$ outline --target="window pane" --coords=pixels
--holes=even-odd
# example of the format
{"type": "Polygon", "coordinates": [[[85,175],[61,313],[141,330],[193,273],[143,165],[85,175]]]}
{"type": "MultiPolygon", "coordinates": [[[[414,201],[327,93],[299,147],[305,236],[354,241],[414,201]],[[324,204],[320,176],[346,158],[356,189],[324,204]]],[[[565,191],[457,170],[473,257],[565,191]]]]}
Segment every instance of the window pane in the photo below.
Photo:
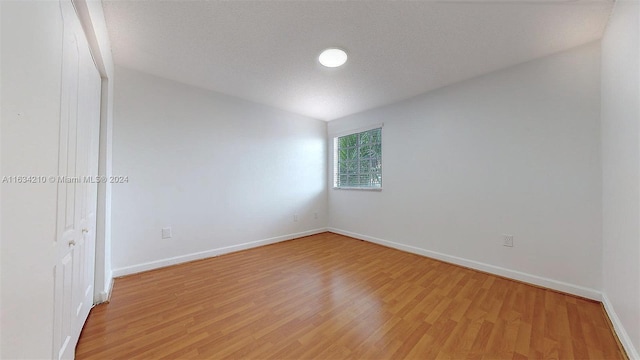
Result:
{"type": "Polygon", "coordinates": [[[353,134],[346,137],[347,139],[347,146],[351,147],[353,146],[357,146],[357,144],[358,134],[353,134]]]}
{"type": "Polygon", "coordinates": [[[348,177],[347,175],[340,175],[339,178],[339,185],[343,186],[347,183],[348,177]]]}
{"type": "Polygon", "coordinates": [[[371,139],[370,143],[381,143],[381,129],[375,129],[370,131],[370,135],[371,139]]]}
{"type": "Polygon", "coordinates": [[[355,148],[348,148],[347,155],[347,159],[352,160],[356,160],[358,157],[357,148],[353,147],[355,148]]]}
{"type": "Polygon", "coordinates": [[[357,161],[347,161],[346,164],[346,172],[349,173],[357,173],[358,169],[357,168],[357,161]]]}
{"type": "Polygon", "coordinates": [[[340,137],[338,142],[339,144],[339,148],[344,148],[349,146],[349,140],[350,136],[343,136],[345,137],[340,137]]]}
{"type": "Polygon", "coordinates": [[[340,163],[339,161],[339,166],[338,168],[339,174],[346,173],[347,171],[347,165],[345,161],[341,161],[340,163]]]}
{"type": "Polygon", "coordinates": [[[372,138],[372,133],[371,131],[367,131],[360,134],[359,144],[368,144],[371,142],[372,138]]]}
{"type": "Polygon", "coordinates": [[[381,177],[379,173],[375,173],[370,175],[371,183],[371,184],[376,186],[380,186],[381,182],[381,177]]]}
{"type": "Polygon", "coordinates": [[[338,153],[339,161],[343,161],[347,159],[347,150],[345,149],[340,149],[338,153]]]}
{"type": "Polygon", "coordinates": [[[370,158],[371,156],[371,147],[367,145],[362,145],[360,148],[360,158],[370,158]]]}
{"type": "Polygon", "coordinates": [[[376,144],[372,146],[371,145],[371,149],[372,157],[377,157],[377,158],[381,157],[382,150],[381,149],[381,144],[376,144]]]}
{"type": "Polygon", "coordinates": [[[368,173],[370,170],[370,160],[362,160],[360,161],[359,172],[362,173],[368,173]]]}
{"type": "Polygon", "coordinates": [[[377,187],[381,187],[381,171],[382,167],[381,160],[381,129],[379,128],[336,138],[334,143],[337,147],[335,150],[336,157],[334,167],[337,172],[335,175],[336,186],[341,187],[361,187],[366,188],[377,187]]]}
{"type": "Polygon", "coordinates": [[[371,185],[370,179],[370,175],[366,174],[368,175],[360,175],[359,178],[359,185],[365,187],[370,187],[371,185]]]}
{"type": "Polygon", "coordinates": [[[379,171],[381,167],[380,168],[380,163],[377,158],[375,158],[371,160],[371,171],[379,171]]]}

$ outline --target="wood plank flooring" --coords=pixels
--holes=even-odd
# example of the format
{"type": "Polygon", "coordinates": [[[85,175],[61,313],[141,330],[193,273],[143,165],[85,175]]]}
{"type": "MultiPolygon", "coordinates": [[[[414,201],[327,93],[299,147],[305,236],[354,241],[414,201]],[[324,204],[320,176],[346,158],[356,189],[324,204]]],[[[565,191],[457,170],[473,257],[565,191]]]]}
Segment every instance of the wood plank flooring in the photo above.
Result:
{"type": "Polygon", "coordinates": [[[625,359],[600,303],[551,291],[331,233],[317,235],[116,279],[110,303],[97,306],[92,310],[76,350],[76,359],[303,359],[401,359],[625,359]]]}

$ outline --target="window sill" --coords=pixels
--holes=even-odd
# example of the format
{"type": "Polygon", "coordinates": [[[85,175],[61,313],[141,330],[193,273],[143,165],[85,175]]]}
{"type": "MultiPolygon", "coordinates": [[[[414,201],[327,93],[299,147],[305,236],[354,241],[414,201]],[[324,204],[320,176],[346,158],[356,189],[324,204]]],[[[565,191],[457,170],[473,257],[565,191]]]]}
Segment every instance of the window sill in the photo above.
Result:
{"type": "Polygon", "coordinates": [[[350,190],[369,191],[375,191],[379,192],[382,191],[382,187],[378,188],[358,187],[333,187],[334,190],[350,190]]]}

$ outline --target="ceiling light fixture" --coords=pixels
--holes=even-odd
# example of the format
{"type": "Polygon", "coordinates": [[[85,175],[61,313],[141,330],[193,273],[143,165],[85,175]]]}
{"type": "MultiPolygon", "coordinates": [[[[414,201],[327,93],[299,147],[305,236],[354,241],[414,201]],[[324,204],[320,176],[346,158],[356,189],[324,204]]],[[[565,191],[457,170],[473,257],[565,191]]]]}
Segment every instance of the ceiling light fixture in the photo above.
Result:
{"type": "Polygon", "coordinates": [[[320,62],[323,66],[333,68],[341,66],[347,61],[347,55],[345,51],[337,48],[328,48],[323,51],[318,58],[320,62]]]}

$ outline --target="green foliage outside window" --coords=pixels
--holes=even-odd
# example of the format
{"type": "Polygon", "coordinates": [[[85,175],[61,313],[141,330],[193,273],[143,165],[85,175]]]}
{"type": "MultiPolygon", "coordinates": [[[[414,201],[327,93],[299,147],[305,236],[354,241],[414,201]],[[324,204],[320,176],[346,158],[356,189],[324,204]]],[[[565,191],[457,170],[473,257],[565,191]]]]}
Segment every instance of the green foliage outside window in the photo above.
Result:
{"type": "Polygon", "coordinates": [[[339,137],[335,138],[334,142],[335,152],[335,174],[334,187],[359,188],[381,188],[382,184],[382,128],[377,128],[371,130],[339,137]]]}

